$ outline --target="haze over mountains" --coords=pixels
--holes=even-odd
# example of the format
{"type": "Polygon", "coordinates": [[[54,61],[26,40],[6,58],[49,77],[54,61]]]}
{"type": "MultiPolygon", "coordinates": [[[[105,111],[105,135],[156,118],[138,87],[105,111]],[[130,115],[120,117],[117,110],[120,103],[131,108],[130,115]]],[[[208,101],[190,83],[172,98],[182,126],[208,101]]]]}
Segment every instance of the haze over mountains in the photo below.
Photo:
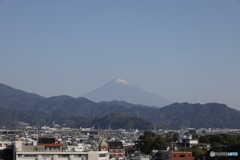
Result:
{"type": "Polygon", "coordinates": [[[151,106],[161,107],[174,103],[174,102],[155,93],[150,93],[139,88],[129,83],[125,80],[121,79],[116,79],[114,80],[109,82],[95,90],[89,93],[83,95],[80,97],[84,97],[95,102],[108,101],[118,100],[119,101],[125,101],[129,103],[136,104],[151,106]]]}
{"type": "Polygon", "coordinates": [[[29,125],[51,125],[53,120],[54,121],[59,124],[66,124],[73,127],[81,127],[79,126],[91,127],[97,124],[96,122],[101,120],[101,124],[107,124],[111,120],[111,126],[123,128],[124,127],[135,127],[143,129],[151,129],[153,123],[157,123],[161,127],[191,127],[198,128],[196,127],[207,128],[240,128],[240,116],[240,111],[230,108],[226,104],[213,103],[201,104],[179,103],[174,103],[164,107],[158,108],[135,104],[128,103],[123,101],[111,101],[107,102],[105,101],[97,103],[82,97],[78,98],[67,96],[56,96],[48,98],[38,96],[37,94],[25,92],[0,83],[0,126],[18,126],[19,122],[29,123],[29,125]],[[107,114],[111,114],[111,119],[106,118],[107,114]],[[95,120],[92,119],[94,114],[95,120]],[[113,113],[120,113],[118,114],[112,114],[113,113]]]}
{"type": "Polygon", "coordinates": [[[31,98],[45,98],[43,97],[42,97],[34,93],[30,93],[17,89],[15,89],[7,85],[3,84],[0,83],[0,99],[3,98],[9,97],[15,95],[20,95],[25,96],[31,98]]]}

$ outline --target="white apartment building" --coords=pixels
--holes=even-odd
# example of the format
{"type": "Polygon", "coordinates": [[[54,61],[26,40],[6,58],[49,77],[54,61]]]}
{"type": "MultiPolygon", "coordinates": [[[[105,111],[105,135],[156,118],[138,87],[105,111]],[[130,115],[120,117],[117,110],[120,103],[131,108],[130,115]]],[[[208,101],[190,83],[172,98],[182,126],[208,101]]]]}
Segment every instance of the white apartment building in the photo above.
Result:
{"type": "Polygon", "coordinates": [[[31,146],[25,146],[25,144],[21,141],[15,141],[15,155],[14,160],[109,160],[109,155],[108,151],[78,151],[78,149],[69,151],[62,151],[62,148],[47,149],[46,146],[33,145],[31,146]]]}

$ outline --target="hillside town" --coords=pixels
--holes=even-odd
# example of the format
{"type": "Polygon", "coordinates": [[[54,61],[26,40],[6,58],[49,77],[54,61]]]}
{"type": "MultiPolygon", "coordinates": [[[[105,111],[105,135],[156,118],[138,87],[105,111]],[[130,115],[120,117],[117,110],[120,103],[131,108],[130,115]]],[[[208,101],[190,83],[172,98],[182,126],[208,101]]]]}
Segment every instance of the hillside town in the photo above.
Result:
{"type": "MultiPolygon", "coordinates": [[[[199,143],[199,137],[201,136],[219,134],[225,134],[240,135],[240,129],[221,129],[201,128],[199,129],[189,128],[177,130],[162,129],[150,131],[147,132],[165,137],[170,134],[174,134],[177,135],[177,139],[169,143],[165,147],[165,149],[161,150],[152,149],[149,154],[141,152],[140,137],[147,131],[141,131],[137,129],[125,130],[126,129],[106,130],[97,130],[93,128],[83,128],[77,129],[66,127],[59,127],[56,123],[53,127],[46,126],[38,127],[28,126],[22,129],[0,129],[0,160],[50,160],[75,160],[79,159],[84,160],[179,160],[177,159],[186,160],[192,160],[196,159],[191,151],[190,153],[189,148],[196,146],[201,146],[201,150],[209,150],[211,147],[210,143],[199,143]]],[[[205,160],[205,157],[201,158],[205,160]]]]}

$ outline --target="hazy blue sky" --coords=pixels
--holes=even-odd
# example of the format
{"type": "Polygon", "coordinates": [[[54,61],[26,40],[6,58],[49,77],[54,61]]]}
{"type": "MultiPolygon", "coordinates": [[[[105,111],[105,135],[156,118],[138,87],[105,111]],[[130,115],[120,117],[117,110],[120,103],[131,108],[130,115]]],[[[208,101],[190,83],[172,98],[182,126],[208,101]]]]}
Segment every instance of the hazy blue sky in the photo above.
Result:
{"type": "Polygon", "coordinates": [[[84,0],[41,0],[37,1],[29,0],[0,0],[0,83],[29,92],[33,92],[46,97],[61,95],[68,95],[76,97],[91,91],[112,80],[118,78],[124,79],[130,83],[149,92],[153,92],[177,102],[204,103],[213,102],[224,103],[230,107],[240,109],[240,1],[234,0],[203,0],[199,1],[187,0],[95,0],[88,1],[84,0]]]}

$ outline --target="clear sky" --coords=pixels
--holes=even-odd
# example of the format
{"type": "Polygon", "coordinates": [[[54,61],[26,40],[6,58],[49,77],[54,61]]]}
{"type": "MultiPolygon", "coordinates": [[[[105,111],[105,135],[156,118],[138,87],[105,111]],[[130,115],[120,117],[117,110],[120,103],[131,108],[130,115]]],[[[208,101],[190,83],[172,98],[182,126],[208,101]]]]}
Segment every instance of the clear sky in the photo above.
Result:
{"type": "Polygon", "coordinates": [[[29,0],[0,0],[0,83],[29,92],[33,92],[46,97],[61,95],[67,95],[76,97],[89,92],[114,79],[119,78],[124,79],[130,83],[147,91],[155,93],[177,102],[201,103],[216,102],[226,104],[230,107],[240,110],[240,0],[203,0],[199,1],[187,0],[95,0],[88,1],[84,0],[41,0],[37,1],[29,0]]]}

